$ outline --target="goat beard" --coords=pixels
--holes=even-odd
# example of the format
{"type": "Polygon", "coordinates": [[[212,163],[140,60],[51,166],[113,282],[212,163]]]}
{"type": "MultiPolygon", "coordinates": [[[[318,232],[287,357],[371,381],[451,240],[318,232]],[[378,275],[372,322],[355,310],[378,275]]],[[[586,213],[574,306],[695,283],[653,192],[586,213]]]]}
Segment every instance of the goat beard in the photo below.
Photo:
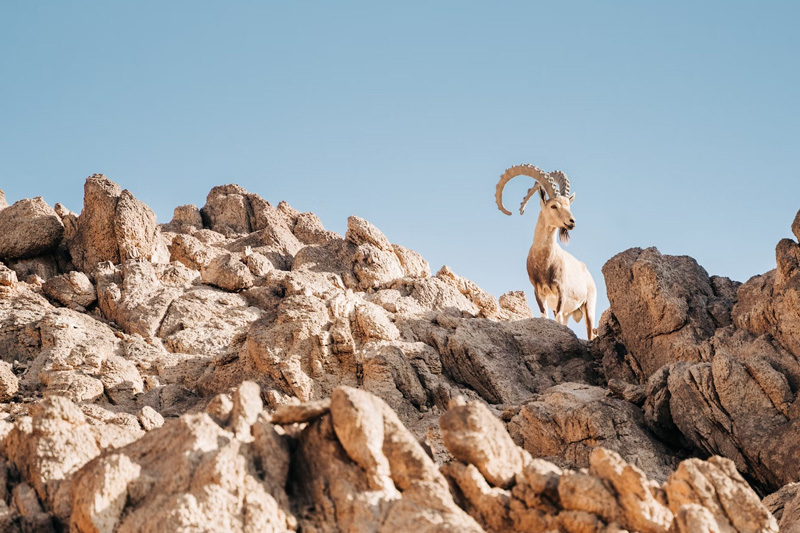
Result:
{"type": "Polygon", "coordinates": [[[559,241],[565,244],[568,244],[570,240],[569,230],[565,228],[560,228],[558,233],[558,237],[559,241]]]}

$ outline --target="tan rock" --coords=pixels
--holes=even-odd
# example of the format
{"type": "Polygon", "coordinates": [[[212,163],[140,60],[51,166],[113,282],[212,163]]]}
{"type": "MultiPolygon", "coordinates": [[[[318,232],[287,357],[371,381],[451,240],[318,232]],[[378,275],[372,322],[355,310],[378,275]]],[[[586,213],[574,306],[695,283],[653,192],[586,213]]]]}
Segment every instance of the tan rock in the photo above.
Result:
{"type": "Polygon", "coordinates": [[[608,397],[606,389],[575,383],[565,383],[546,390],[534,401],[526,403],[508,424],[508,430],[516,442],[535,457],[540,457],[553,462],[564,468],[587,468],[592,450],[600,446],[617,452],[628,462],[640,468],[651,478],[664,482],[677,465],[678,460],[646,429],[641,411],[628,402],[608,397]]]}
{"type": "Polygon", "coordinates": [[[400,260],[405,276],[410,277],[429,277],[431,274],[429,263],[418,253],[402,246],[396,244],[392,245],[394,252],[400,260]]]}
{"type": "Polygon", "coordinates": [[[445,481],[423,449],[383,401],[365,392],[346,387],[335,390],[331,400],[331,413],[311,422],[301,435],[296,459],[303,467],[292,482],[295,492],[316,505],[306,527],[329,528],[334,526],[340,531],[407,531],[417,527],[424,531],[480,531],[479,526],[453,503],[445,481]]]}
{"type": "Polygon", "coordinates": [[[637,376],[642,383],[663,365],[679,361],[700,361],[702,357],[699,347],[703,340],[710,338],[718,326],[709,306],[724,296],[717,296],[707,272],[690,257],[661,255],[655,248],[642,249],[634,248],[612,257],[603,267],[611,308],[620,328],[621,342],[634,361],[637,376]]]}
{"type": "Polygon", "coordinates": [[[52,249],[60,242],[64,233],[64,227],[61,220],[52,208],[40,197],[21,200],[11,206],[0,210],[0,260],[5,261],[12,259],[30,257],[35,256],[52,249]]]}
{"type": "Polygon", "coordinates": [[[320,219],[314,213],[302,213],[297,215],[296,221],[293,230],[294,235],[305,244],[314,244],[318,245],[327,243],[335,239],[340,239],[341,237],[335,233],[325,229],[320,219]]]}
{"type": "Polygon", "coordinates": [[[94,286],[87,276],[83,273],[78,271],[73,271],[66,274],[54,277],[46,281],[43,287],[45,294],[49,297],[68,307],[79,309],[80,308],[86,308],[97,300],[97,294],[94,286]]]}
{"type": "Polygon", "coordinates": [[[527,302],[524,291],[512,291],[502,295],[498,300],[501,310],[506,312],[511,319],[516,319],[535,318],[527,302]]]}
{"type": "Polygon", "coordinates": [[[696,504],[703,507],[711,515],[721,531],[762,532],[778,532],[778,522],[763,505],[757,495],[737,471],[731,460],[716,456],[706,461],[691,459],[682,462],[664,486],[670,507],[674,513],[678,514],[681,507],[690,504],[696,504]]]}
{"type": "Polygon", "coordinates": [[[521,472],[528,457],[526,453],[515,445],[499,419],[492,414],[482,402],[474,401],[461,405],[453,405],[440,419],[443,441],[452,455],[461,462],[475,466],[492,486],[509,489],[517,474],[521,472]]]}
{"type": "Polygon", "coordinates": [[[144,406],[139,412],[137,417],[142,427],[146,432],[160,427],[164,424],[164,420],[163,416],[150,406],[144,406]]]}
{"type": "Polygon", "coordinates": [[[83,272],[92,273],[99,262],[108,261],[115,264],[133,258],[139,258],[154,262],[168,262],[169,255],[162,237],[155,215],[150,208],[138,200],[128,190],[121,190],[119,186],[112,182],[102,175],[93,175],[87,179],[84,188],[84,207],[76,222],[75,234],[68,241],[69,250],[76,267],[83,272]]]}
{"type": "Polygon", "coordinates": [[[223,249],[208,245],[193,235],[179,234],[174,237],[168,246],[171,261],[177,261],[191,269],[199,271],[208,266],[214,258],[225,253],[223,249]]]}
{"type": "Polygon", "coordinates": [[[24,417],[17,421],[3,442],[4,454],[36,491],[37,495],[60,520],[68,520],[70,513],[69,492],[73,476],[77,470],[108,446],[120,446],[126,444],[138,436],[121,430],[118,426],[104,425],[88,425],[86,418],[77,406],[63,397],[51,396],[32,408],[30,417],[24,417]]]}
{"type": "Polygon", "coordinates": [[[157,333],[164,341],[165,347],[173,352],[212,356],[224,354],[246,333],[251,324],[263,315],[260,310],[249,305],[246,299],[241,295],[228,293],[209,287],[200,286],[191,288],[172,301],[162,320],[157,333]]]}
{"type": "Polygon", "coordinates": [[[81,532],[107,531],[110,527],[119,532],[141,532],[207,530],[251,531],[255,530],[286,531],[295,529],[295,520],[282,503],[288,501],[278,484],[264,480],[258,472],[249,446],[215,424],[207,414],[183,416],[149,432],[139,440],[89,464],[76,475],[71,493],[74,511],[70,520],[70,530],[81,532]]]}
{"type": "Polygon", "coordinates": [[[486,318],[495,318],[499,316],[500,312],[500,307],[497,301],[492,295],[481,289],[473,282],[465,278],[454,273],[449,267],[445,265],[437,272],[436,277],[443,280],[447,283],[455,288],[481,310],[479,316],[486,318]]]}
{"type": "Polygon", "coordinates": [[[0,360],[0,402],[7,402],[16,394],[19,389],[19,381],[17,377],[13,372],[10,364],[0,360]]]}
{"type": "Polygon", "coordinates": [[[180,269],[188,270],[178,263],[173,263],[166,268],[153,266],[150,262],[134,259],[130,259],[118,267],[107,263],[101,263],[94,274],[96,280],[99,306],[105,317],[117,323],[128,334],[139,334],[148,339],[155,336],[172,301],[178,297],[191,282],[190,273],[181,273],[180,269]],[[177,270],[178,278],[174,283],[172,275],[177,270]]]}
{"type": "Polygon", "coordinates": [[[229,253],[220,255],[211,260],[208,265],[202,267],[202,279],[204,283],[213,285],[229,291],[239,291],[251,287],[254,282],[254,277],[247,265],[241,259],[238,255],[229,253]]]}
{"type": "Polygon", "coordinates": [[[12,286],[18,282],[17,274],[14,270],[10,269],[4,264],[0,263],[0,286],[12,286]]]}
{"type": "Polygon", "coordinates": [[[174,228],[179,228],[183,226],[186,226],[197,229],[202,229],[203,223],[199,209],[194,204],[189,204],[187,205],[179,206],[174,209],[173,218],[169,225],[174,228]]]}
{"type": "Polygon", "coordinates": [[[799,210],[796,216],[792,223],[791,229],[797,241],[800,242],[800,211],[799,210]]]}
{"type": "Polygon", "coordinates": [[[617,453],[597,447],[590,456],[590,473],[608,482],[617,494],[617,499],[621,512],[619,520],[622,526],[630,530],[645,532],[667,532],[673,519],[673,513],[666,507],[665,503],[657,498],[653,486],[639,468],[626,463],[617,453]]]}

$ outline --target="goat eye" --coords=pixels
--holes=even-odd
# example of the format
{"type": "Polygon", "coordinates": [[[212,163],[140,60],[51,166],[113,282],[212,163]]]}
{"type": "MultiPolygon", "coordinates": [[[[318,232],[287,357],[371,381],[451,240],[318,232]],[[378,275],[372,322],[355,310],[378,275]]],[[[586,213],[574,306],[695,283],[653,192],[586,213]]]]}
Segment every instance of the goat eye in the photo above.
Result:
{"type": "Polygon", "coordinates": [[[557,209],[557,206],[553,205],[550,207],[553,209],[557,209]]]}

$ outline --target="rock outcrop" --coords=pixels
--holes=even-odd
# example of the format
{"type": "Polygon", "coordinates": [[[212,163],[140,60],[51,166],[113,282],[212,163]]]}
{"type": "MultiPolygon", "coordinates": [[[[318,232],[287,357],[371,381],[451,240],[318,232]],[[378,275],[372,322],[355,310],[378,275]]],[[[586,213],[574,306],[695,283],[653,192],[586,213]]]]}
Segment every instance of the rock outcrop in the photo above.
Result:
{"type": "Polygon", "coordinates": [[[213,188],[204,206],[178,206],[170,223],[158,226],[152,210],[101,174],[88,178],[80,216],[57,204],[52,210],[39,198],[0,207],[0,304],[0,531],[561,531],[777,531],[778,520],[789,529],[800,514],[796,488],[798,449],[796,393],[800,384],[796,295],[800,246],[789,239],[778,245],[778,269],[743,285],[706,273],[692,258],[663,256],[654,249],[623,251],[605,266],[611,304],[593,344],[579,339],[569,328],[533,316],[521,290],[496,298],[445,265],[434,271],[419,253],[390,241],[376,226],[357,216],[349,217],[345,236],[326,230],[314,213],[300,213],[284,202],[274,205],[234,184],[213,188]],[[749,483],[770,497],[761,502],[749,483]]]}
{"type": "Polygon", "coordinates": [[[604,267],[612,309],[603,316],[602,334],[595,346],[602,356],[606,378],[642,384],[646,388],[645,420],[652,431],[673,446],[691,447],[701,454],[720,454],[733,460],[737,468],[767,493],[800,478],[800,473],[795,465],[800,453],[800,422],[797,399],[800,382],[800,299],[799,244],[786,238],[777,245],[777,269],[740,285],[725,278],[710,276],[690,258],[663,256],[654,249],[631,249],[612,258],[604,267]]]}

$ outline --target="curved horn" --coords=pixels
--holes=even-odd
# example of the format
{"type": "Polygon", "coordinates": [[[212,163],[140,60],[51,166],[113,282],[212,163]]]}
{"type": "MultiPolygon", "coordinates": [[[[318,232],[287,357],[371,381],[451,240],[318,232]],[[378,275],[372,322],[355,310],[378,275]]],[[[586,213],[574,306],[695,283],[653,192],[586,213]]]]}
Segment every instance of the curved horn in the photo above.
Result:
{"type": "MultiPolygon", "coordinates": [[[[559,194],[559,186],[552,177],[537,167],[529,164],[524,164],[520,165],[516,165],[506,170],[502,175],[496,187],[496,202],[499,209],[508,216],[512,214],[504,206],[502,200],[503,189],[508,182],[516,176],[523,175],[533,178],[538,182],[537,185],[545,191],[550,199],[557,197],[559,194]]],[[[528,193],[521,207],[521,211],[524,210],[524,206],[537,189],[536,184],[528,193]]]]}
{"type": "Polygon", "coordinates": [[[569,180],[567,176],[564,172],[560,171],[554,171],[549,174],[555,179],[555,181],[558,183],[560,191],[560,195],[568,197],[570,194],[570,184],[569,180]]]}

